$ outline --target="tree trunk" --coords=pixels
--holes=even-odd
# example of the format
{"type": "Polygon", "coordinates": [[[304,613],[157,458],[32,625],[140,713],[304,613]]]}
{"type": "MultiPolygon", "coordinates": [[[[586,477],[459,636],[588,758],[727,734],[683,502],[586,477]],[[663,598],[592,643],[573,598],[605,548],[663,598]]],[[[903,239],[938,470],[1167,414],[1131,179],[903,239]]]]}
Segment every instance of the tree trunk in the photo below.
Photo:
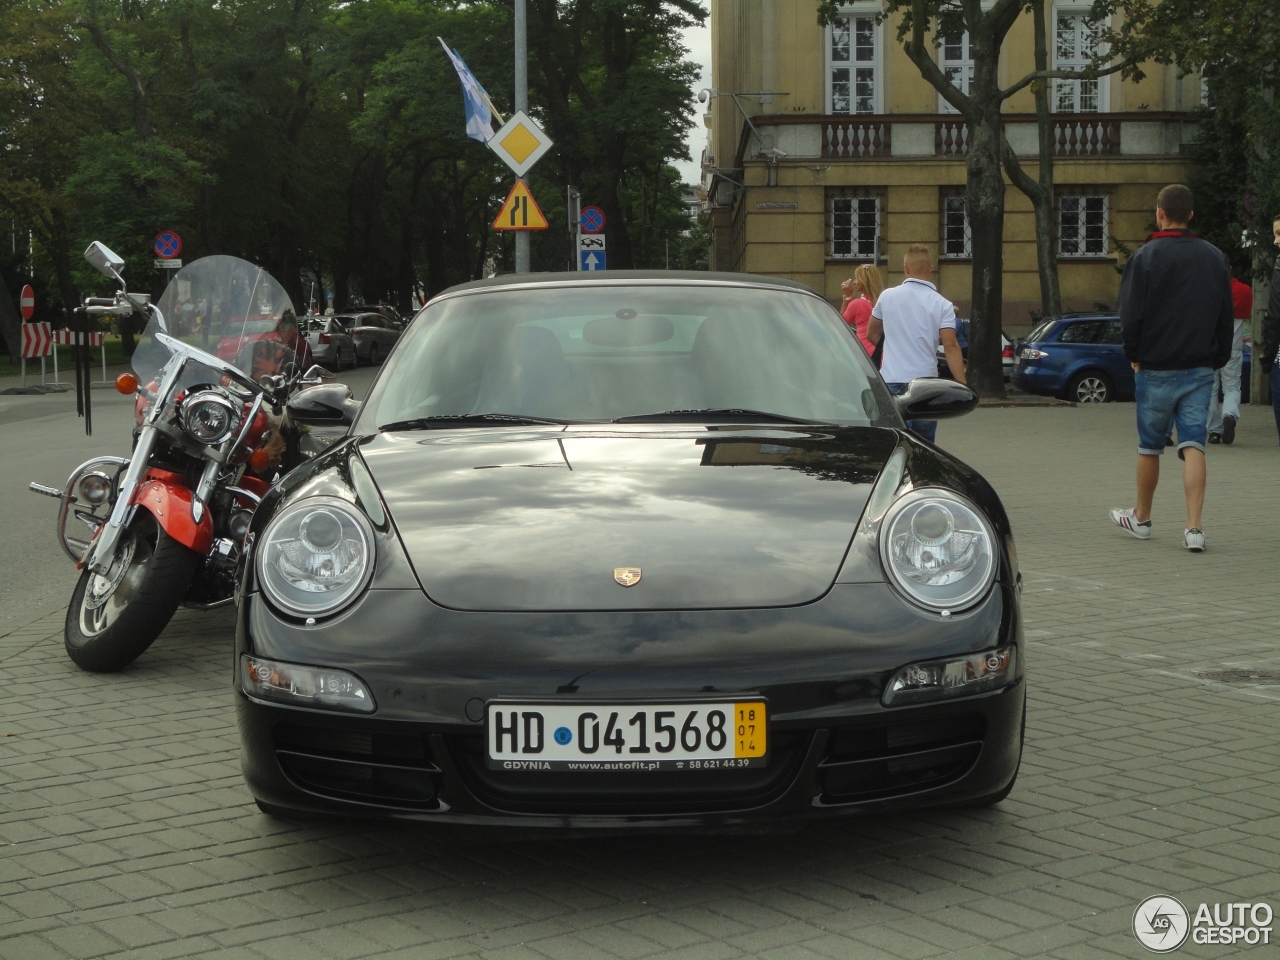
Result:
{"type": "MultiPolygon", "coordinates": [[[[1054,132],[1049,100],[1050,81],[1040,80],[1032,85],[1036,106],[1039,159],[1038,181],[1032,180],[1024,171],[1008,143],[1004,143],[1005,167],[1012,183],[1032,201],[1034,211],[1037,243],[1037,262],[1040,285],[1042,315],[1057,316],[1062,310],[1055,244],[1054,187],[1054,132]]],[[[1035,65],[1037,71],[1048,70],[1047,33],[1043,0],[1035,0],[1033,7],[1035,38],[1035,65]]]]}
{"type": "Polygon", "coordinates": [[[972,233],[972,268],[971,309],[967,374],[968,384],[981,397],[1001,397],[1005,395],[1001,349],[1003,302],[1003,235],[1005,187],[1000,161],[1001,143],[1000,115],[998,109],[984,112],[969,122],[969,148],[967,158],[966,204],[972,233]]]}

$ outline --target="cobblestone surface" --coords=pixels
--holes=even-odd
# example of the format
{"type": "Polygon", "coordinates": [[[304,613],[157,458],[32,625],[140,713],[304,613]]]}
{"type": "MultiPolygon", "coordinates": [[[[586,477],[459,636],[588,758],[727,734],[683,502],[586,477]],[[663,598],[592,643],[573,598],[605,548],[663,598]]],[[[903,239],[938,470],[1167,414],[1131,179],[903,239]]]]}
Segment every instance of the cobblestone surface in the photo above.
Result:
{"type": "MultiPolygon", "coordinates": [[[[1147,895],[1171,893],[1193,909],[1201,902],[1266,901],[1280,911],[1280,685],[1213,680],[1213,671],[1280,670],[1280,612],[1274,600],[1280,524],[1275,495],[1280,456],[1269,412],[1248,407],[1236,446],[1211,448],[1206,554],[1194,557],[1181,549],[1182,508],[1176,458],[1167,455],[1151,541],[1136,542],[1108,524],[1106,507],[1131,504],[1134,444],[1132,404],[1080,409],[994,409],[942,425],[940,440],[991,478],[1011,511],[1026,579],[1030,708],[1023,772],[1012,796],[996,809],[883,816],[780,836],[508,841],[349,822],[282,822],[259,814],[241,781],[231,699],[230,616],[181,612],[162,639],[128,671],[110,677],[81,673],[62,653],[60,615],[29,623],[0,638],[0,956],[8,960],[207,957],[222,960],[383,958],[517,960],[920,958],[1102,958],[1146,956],[1129,931],[1134,909],[1147,895]]],[[[1275,949],[1188,944],[1179,953],[1207,957],[1274,955],[1275,949]]]]}

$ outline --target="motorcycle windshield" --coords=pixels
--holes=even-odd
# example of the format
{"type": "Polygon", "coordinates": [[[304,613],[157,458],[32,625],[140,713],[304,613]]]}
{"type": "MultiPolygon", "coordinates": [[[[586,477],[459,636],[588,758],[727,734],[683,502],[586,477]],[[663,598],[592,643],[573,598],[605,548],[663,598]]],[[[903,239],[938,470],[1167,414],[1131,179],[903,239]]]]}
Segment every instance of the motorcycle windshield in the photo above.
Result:
{"type": "Polygon", "coordinates": [[[300,368],[298,352],[306,347],[298,328],[293,303],[282,285],[263,269],[247,261],[228,256],[210,256],[195,261],[176,272],[157,305],[164,319],[164,328],[154,316],[145,328],[132,359],[133,370],[143,385],[160,379],[161,372],[172,356],[170,349],[155,339],[156,332],[163,332],[197,350],[213,355],[257,381],[264,375],[287,375],[300,368]]]}

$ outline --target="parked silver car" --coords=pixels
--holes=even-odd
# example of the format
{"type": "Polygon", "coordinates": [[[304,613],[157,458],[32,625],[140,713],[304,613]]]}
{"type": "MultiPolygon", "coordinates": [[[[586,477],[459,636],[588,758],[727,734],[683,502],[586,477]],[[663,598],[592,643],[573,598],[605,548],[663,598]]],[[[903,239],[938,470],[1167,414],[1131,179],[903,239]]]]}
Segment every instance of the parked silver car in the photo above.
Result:
{"type": "Polygon", "coordinates": [[[359,314],[339,315],[334,317],[349,334],[354,343],[357,357],[360,362],[367,362],[374,365],[379,364],[387,355],[399,338],[402,330],[395,323],[376,313],[357,313],[359,314]]]}
{"type": "Polygon", "coordinates": [[[301,319],[300,325],[310,348],[314,361],[335,371],[340,371],[349,366],[354,367],[358,365],[357,347],[351,335],[343,325],[337,322],[341,318],[329,316],[308,316],[301,319]]]}

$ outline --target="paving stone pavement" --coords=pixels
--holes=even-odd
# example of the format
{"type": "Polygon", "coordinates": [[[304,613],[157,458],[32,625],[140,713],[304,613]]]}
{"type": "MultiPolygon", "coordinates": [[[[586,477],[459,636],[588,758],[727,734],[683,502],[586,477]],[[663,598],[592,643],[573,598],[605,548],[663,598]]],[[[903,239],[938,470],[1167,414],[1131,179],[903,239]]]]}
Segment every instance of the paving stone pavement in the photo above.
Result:
{"type": "MultiPolygon", "coordinates": [[[[1133,405],[1074,408],[989,409],[941,426],[940,441],[989,476],[1010,509],[1025,575],[1030,709],[1023,771],[1012,796],[997,808],[869,817],[778,836],[566,839],[515,842],[356,822],[284,822],[259,814],[242,782],[231,700],[230,615],[181,612],[162,639],[128,671],[110,677],[81,673],[62,653],[60,615],[41,619],[0,636],[0,957],[11,960],[109,957],[344,960],[348,958],[535,960],[914,958],[1102,958],[1147,956],[1129,931],[1134,909],[1148,895],[1168,893],[1188,904],[1263,900],[1280,911],[1280,614],[1273,587],[1280,563],[1279,450],[1269,411],[1247,408],[1236,446],[1211,448],[1206,554],[1181,550],[1181,492],[1175,457],[1167,456],[1152,540],[1139,543],[1109,525],[1105,509],[1132,501],[1133,405]]],[[[1277,948],[1188,944],[1178,953],[1196,957],[1275,956],[1277,948]]]]}

